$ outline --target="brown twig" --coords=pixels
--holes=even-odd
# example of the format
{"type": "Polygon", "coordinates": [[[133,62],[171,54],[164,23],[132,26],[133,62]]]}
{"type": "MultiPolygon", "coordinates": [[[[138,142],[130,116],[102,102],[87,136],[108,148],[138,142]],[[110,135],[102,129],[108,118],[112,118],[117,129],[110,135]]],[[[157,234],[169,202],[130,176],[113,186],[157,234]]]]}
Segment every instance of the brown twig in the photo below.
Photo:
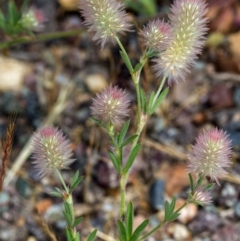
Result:
{"type": "Polygon", "coordinates": [[[2,160],[0,176],[0,192],[1,192],[3,188],[3,184],[6,171],[7,163],[9,159],[12,147],[13,140],[15,128],[16,120],[16,115],[12,115],[14,116],[11,116],[8,122],[7,128],[6,130],[6,134],[2,141],[3,152],[3,156],[2,160]]]}

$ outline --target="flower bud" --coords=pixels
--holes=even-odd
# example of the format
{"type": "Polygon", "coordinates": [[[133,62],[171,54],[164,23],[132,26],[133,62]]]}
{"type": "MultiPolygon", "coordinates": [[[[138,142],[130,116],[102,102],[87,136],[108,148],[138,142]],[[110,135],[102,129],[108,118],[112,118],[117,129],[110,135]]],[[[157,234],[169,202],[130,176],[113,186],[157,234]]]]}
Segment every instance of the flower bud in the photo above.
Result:
{"type": "Polygon", "coordinates": [[[32,145],[33,158],[35,161],[33,162],[38,170],[41,177],[45,175],[49,174],[57,170],[64,169],[73,162],[71,149],[69,141],[66,138],[61,131],[56,128],[52,126],[44,126],[40,128],[33,134],[32,145]]]}
{"type": "Polygon", "coordinates": [[[166,51],[161,54],[158,58],[154,67],[156,71],[157,76],[167,76],[170,84],[173,80],[176,82],[185,78],[187,72],[189,72],[189,68],[195,63],[197,56],[201,51],[205,40],[204,35],[206,33],[207,29],[206,25],[207,21],[204,17],[207,10],[206,5],[202,0],[175,0],[173,5],[169,16],[170,20],[173,30],[173,39],[170,44],[166,51]]]}
{"type": "Polygon", "coordinates": [[[80,6],[81,12],[85,19],[85,26],[89,27],[89,31],[95,32],[93,40],[97,40],[101,43],[102,49],[106,42],[110,41],[115,42],[114,36],[115,38],[120,32],[120,34],[126,31],[128,31],[131,25],[127,22],[127,15],[123,7],[122,3],[115,0],[81,0],[80,6]]]}
{"type": "Polygon", "coordinates": [[[130,99],[127,93],[123,90],[122,89],[115,86],[115,87],[110,86],[101,93],[97,94],[96,98],[93,99],[93,103],[91,107],[90,107],[92,115],[97,119],[101,121],[104,124],[110,124],[117,125],[121,124],[124,118],[128,116],[130,101],[130,99]]]}
{"type": "Polygon", "coordinates": [[[24,28],[28,30],[35,31],[41,31],[44,27],[43,23],[46,21],[45,17],[42,11],[38,9],[34,8],[36,7],[32,7],[27,10],[27,11],[23,13],[20,21],[20,25],[24,28]]]}
{"type": "Polygon", "coordinates": [[[201,134],[200,134],[196,140],[196,144],[192,148],[188,156],[189,161],[188,168],[188,173],[194,173],[203,174],[210,177],[211,179],[216,181],[219,185],[218,178],[223,177],[226,173],[225,168],[230,166],[231,145],[231,141],[229,139],[227,134],[223,130],[219,130],[217,128],[207,131],[205,131],[201,134]]]}
{"type": "Polygon", "coordinates": [[[169,44],[171,37],[172,31],[171,26],[167,23],[158,19],[148,23],[148,24],[140,33],[141,36],[144,43],[147,48],[151,48],[152,50],[161,51],[166,49],[169,44]]]}
{"type": "Polygon", "coordinates": [[[200,186],[200,187],[196,189],[192,197],[192,201],[193,201],[200,204],[201,205],[207,205],[211,203],[212,201],[211,196],[209,191],[205,190],[206,189],[202,186],[200,186]]]}

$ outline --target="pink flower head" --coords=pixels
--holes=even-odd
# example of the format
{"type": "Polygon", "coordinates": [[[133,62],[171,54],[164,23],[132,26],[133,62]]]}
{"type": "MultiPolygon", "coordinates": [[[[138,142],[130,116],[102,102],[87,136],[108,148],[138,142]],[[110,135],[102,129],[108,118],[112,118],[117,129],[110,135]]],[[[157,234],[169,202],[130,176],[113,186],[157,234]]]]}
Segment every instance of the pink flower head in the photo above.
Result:
{"type": "Polygon", "coordinates": [[[203,0],[175,0],[175,1],[171,9],[171,12],[169,16],[171,25],[173,29],[173,39],[170,44],[166,51],[161,54],[155,61],[156,62],[154,67],[156,71],[156,76],[167,76],[169,84],[173,81],[177,82],[184,79],[190,68],[195,62],[197,55],[201,53],[205,38],[204,35],[207,30],[206,24],[208,20],[204,16],[207,11],[206,5],[203,0]]]}
{"type": "Polygon", "coordinates": [[[213,180],[215,180],[219,185],[218,178],[223,177],[226,173],[225,168],[230,166],[231,145],[231,141],[229,139],[227,134],[223,130],[219,130],[216,128],[211,130],[205,131],[201,134],[200,134],[196,140],[196,144],[192,148],[188,156],[189,161],[188,168],[189,173],[193,173],[192,172],[200,174],[202,173],[207,176],[209,176],[213,180]]]}
{"type": "Polygon", "coordinates": [[[127,15],[124,9],[123,4],[116,0],[81,0],[80,6],[82,14],[85,19],[85,26],[89,27],[89,31],[95,32],[93,40],[97,40],[101,43],[102,49],[106,42],[110,41],[115,42],[114,36],[115,37],[120,33],[124,33],[122,32],[128,31],[131,25],[129,24],[127,19],[127,15]]]}
{"type": "Polygon", "coordinates": [[[102,122],[102,123],[107,124],[111,124],[116,125],[121,124],[124,118],[128,116],[130,101],[129,95],[123,90],[122,89],[117,87],[117,86],[114,87],[110,86],[101,93],[97,94],[96,98],[93,99],[93,103],[91,107],[91,112],[94,117],[102,122]]]}
{"type": "Polygon", "coordinates": [[[157,19],[148,23],[148,25],[144,27],[144,28],[140,33],[141,36],[146,47],[150,48],[157,51],[161,51],[166,49],[169,44],[171,37],[172,33],[172,29],[170,25],[167,23],[161,20],[157,19]]]}
{"type": "Polygon", "coordinates": [[[40,128],[33,134],[32,145],[33,158],[35,161],[33,162],[38,170],[41,177],[45,175],[49,174],[57,170],[64,169],[73,162],[71,148],[69,142],[60,130],[52,126],[44,126],[40,128]]]}
{"type": "Polygon", "coordinates": [[[27,11],[23,13],[20,22],[21,26],[22,26],[26,29],[34,31],[41,31],[44,27],[43,23],[46,21],[44,14],[42,11],[34,7],[30,7],[27,11]]]}
{"type": "Polygon", "coordinates": [[[200,187],[196,189],[192,197],[192,199],[193,201],[198,203],[202,205],[207,205],[211,203],[212,202],[212,198],[209,191],[205,190],[205,187],[201,186],[200,187]]]}

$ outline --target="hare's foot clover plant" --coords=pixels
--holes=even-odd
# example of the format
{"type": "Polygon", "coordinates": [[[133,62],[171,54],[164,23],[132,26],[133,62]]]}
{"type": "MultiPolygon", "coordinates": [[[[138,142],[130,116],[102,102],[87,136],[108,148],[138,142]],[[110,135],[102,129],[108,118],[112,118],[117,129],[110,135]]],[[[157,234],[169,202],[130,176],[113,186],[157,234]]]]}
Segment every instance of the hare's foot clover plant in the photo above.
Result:
{"type": "MultiPolygon", "coordinates": [[[[34,163],[39,172],[39,175],[42,176],[51,174],[56,173],[58,176],[63,186],[63,189],[55,188],[55,191],[51,192],[51,195],[58,197],[63,199],[64,205],[64,209],[63,213],[67,223],[66,234],[68,241],[80,241],[80,234],[77,232],[76,227],[83,219],[83,217],[75,217],[74,210],[72,194],[76,187],[78,186],[82,179],[79,175],[78,170],[75,174],[69,187],[66,184],[59,170],[69,167],[68,166],[75,160],[71,158],[72,154],[69,142],[60,130],[52,126],[42,126],[34,133],[32,143],[32,148],[34,163]]],[[[89,235],[88,241],[92,241],[96,234],[96,229],[89,235]]]]}
{"type": "MultiPolygon", "coordinates": [[[[99,41],[102,49],[108,41],[118,44],[121,56],[128,70],[136,90],[137,102],[137,123],[134,134],[130,135],[128,131],[130,124],[129,116],[130,104],[129,96],[126,91],[116,86],[110,86],[94,98],[91,108],[92,120],[105,129],[109,135],[111,141],[108,153],[114,167],[119,176],[120,198],[120,216],[118,222],[118,241],[139,241],[144,240],[167,223],[173,221],[180,215],[180,211],[189,203],[204,205],[211,203],[211,195],[210,190],[214,183],[208,183],[206,176],[220,184],[218,179],[225,175],[225,168],[230,166],[231,143],[226,133],[219,129],[206,130],[198,137],[188,156],[189,160],[188,168],[189,174],[190,190],[187,199],[183,205],[176,210],[176,196],[169,202],[165,202],[165,217],[158,226],[146,233],[144,231],[148,224],[148,220],[144,221],[133,231],[133,206],[130,202],[126,207],[125,196],[125,191],[128,180],[129,172],[141,148],[139,138],[144,127],[150,117],[160,105],[170,89],[164,87],[167,80],[169,85],[183,80],[203,48],[207,27],[207,20],[204,16],[207,11],[207,6],[203,0],[175,0],[169,15],[169,22],[159,19],[151,21],[140,32],[140,37],[145,47],[144,51],[137,64],[133,65],[119,37],[127,31],[131,31],[131,25],[123,5],[118,0],[81,0],[80,6],[82,15],[85,19],[85,24],[94,35],[93,39],[99,41]],[[141,78],[141,72],[145,64],[152,57],[154,61],[154,69],[156,76],[162,78],[157,89],[148,95],[142,87],[141,78]],[[123,148],[127,145],[131,145],[130,151],[126,161],[123,161],[123,148]],[[192,173],[197,174],[197,179],[193,178],[192,173]]],[[[63,186],[63,190],[57,188],[52,194],[64,199],[64,213],[67,223],[67,233],[68,241],[81,240],[75,226],[83,219],[74,216],[72,193],[81,180],[77,171],[70,186],[66,185],[61,175],[60,170],[67,167],[73,161],[69,143],[59,130],[51,126],[49,127],[42,127],[34,134],[33,143],[34,162],[41,176],[54,172],[58,174],[63,186]]],[[[89,241],[94,239],[96,231],[89,235],[89,241]]]]}

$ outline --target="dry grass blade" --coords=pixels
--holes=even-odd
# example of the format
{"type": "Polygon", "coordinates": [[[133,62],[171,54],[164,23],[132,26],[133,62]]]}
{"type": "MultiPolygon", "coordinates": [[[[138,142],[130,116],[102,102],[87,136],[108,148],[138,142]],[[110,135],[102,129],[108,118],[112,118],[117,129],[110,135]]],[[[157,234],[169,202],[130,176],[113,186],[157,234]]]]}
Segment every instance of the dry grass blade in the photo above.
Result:
{"type": "Polygon", "coordinates": [[[3,153],[1,168],[0,177],[0,192],[1,192],[3,188],[3,184],[6,171],[7,165],[7,163],[9,159],[12,147],[13,140],[15,128],[16,120],[16,116],[14,113],[10,118],[7,125],[6,134],[2,141],[3,153]]]}

